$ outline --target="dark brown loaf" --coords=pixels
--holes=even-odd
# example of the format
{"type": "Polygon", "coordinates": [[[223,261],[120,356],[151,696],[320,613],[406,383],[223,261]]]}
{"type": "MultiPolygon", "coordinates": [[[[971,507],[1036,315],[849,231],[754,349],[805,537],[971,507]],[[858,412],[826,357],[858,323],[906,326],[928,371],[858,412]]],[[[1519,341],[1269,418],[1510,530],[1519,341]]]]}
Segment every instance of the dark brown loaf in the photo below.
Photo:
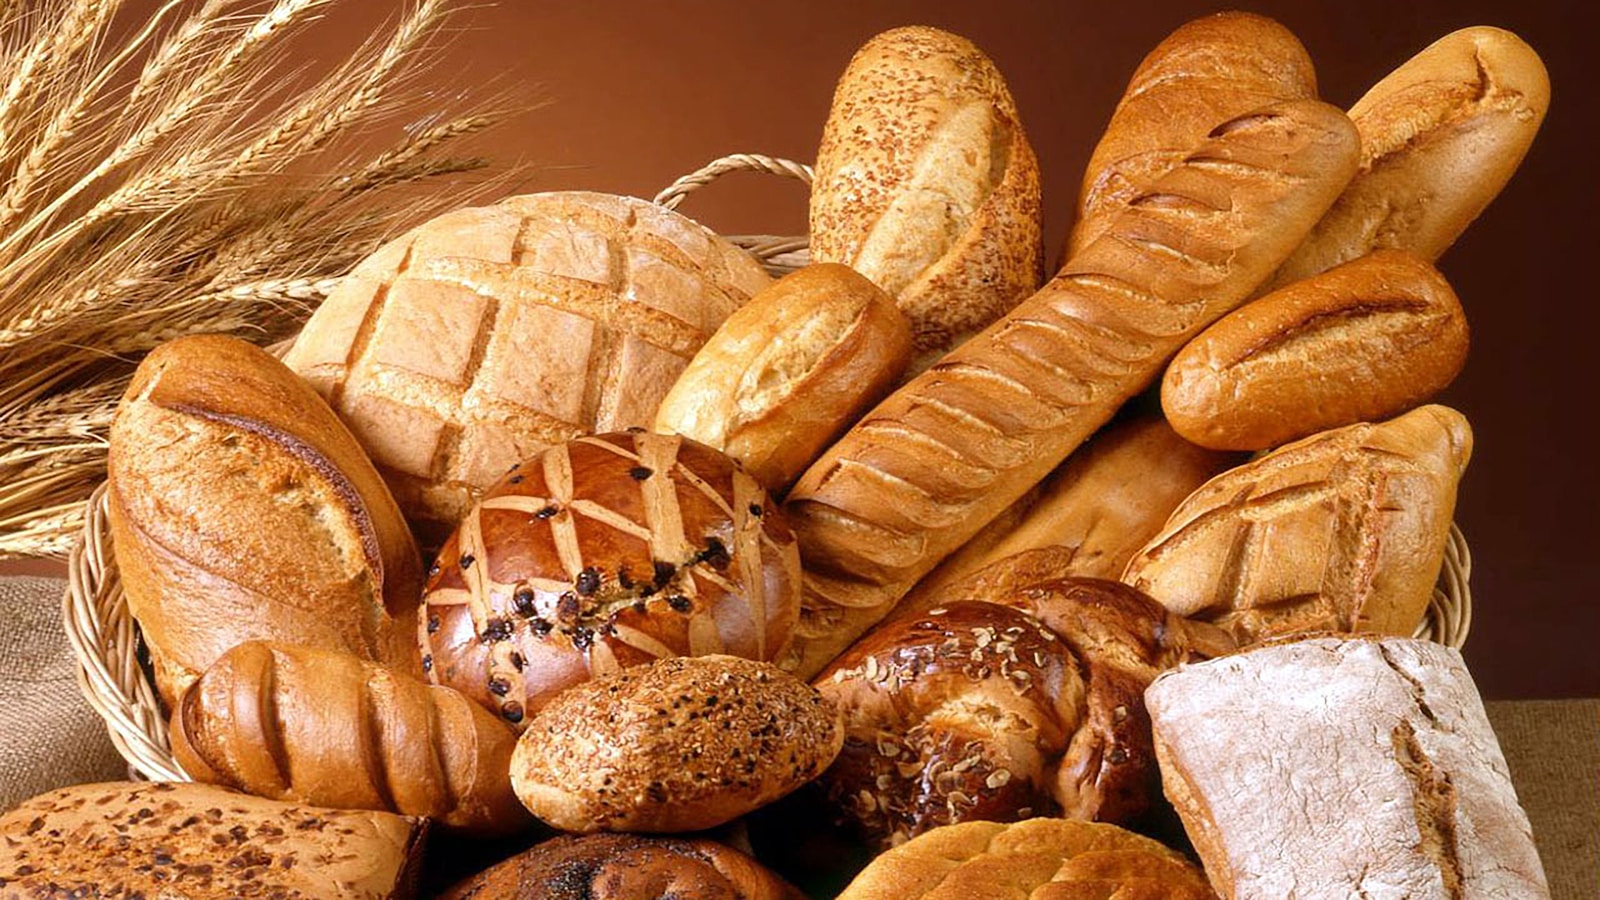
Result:
{"type": "Polygon", "coordinates": [[[1238,455],[1207,450],[1181,438],[1160,416],[1150,416],[1113,426],[1096,435],[1034,490],[1025,495],[921,580],[896,610],[927,609],[956,584],[985,566],[1026,551],[1048,547],[1061,548],[1069,557],[1055,574],[1118,579],[1130,558],[1158,532],[1176,506],[1206,480],[1243,460],[1238,455]]]}
{"type": "Polygon", "coordinates": [[[238,897],[291,897],[324,900],[401,900],[412,897],[427,822],[383,812],[330,810],[258,798],[212,786],[188,783],[113,782],[73,786],[31,798],[0,817],[0,896],[11,898],[61,897],[156,898],[163,900],[209,900],[238,897]]]}
{"type": "Polygon", "coordinates": [[[521,729],[525,718],[562,690],[591,677],[668,656],[725,653],[763,660],[781,657],[791,639],[799,607],[800,574],[796,542],[783,513],[756,482],[723,454],[687,439],[638,431],[587,437],[557,445],[514,469],[472,510],[440,552],[428,582],[420,633],[424,665],[434,683],[452,686],[521,729]]]}
{"type": "Polygon", "coordinates": [[[726,656],[667,659],[581,684],[561,693],[535,716],[513,754],[511,773],[518,798],[539,818],[564,831],[686,832],[716,827],[773,801],[815,778],[834,760],[843,741],[837,709],[814,690],[770,664],[726,656]]]}
{"type": "Polygon", "coordinates": [[[1276,101],[1317,98],[1314,68],[1304,48],[1291,32],[1271,19],[1248,13],[1230,11],[1199,18],[1181,26],[1146,56],[1132,78],[1088,164],[1079,193],[1077,219],[1061,261],[1066,262],[1107,230],[1116,214],[1205,142],[1215,125],[1276,101]]]}
{"type": "Polygon", "coordinates": [[[1242,644],[1278,635],[1309,631],[1367,631],[1409,636],[1426,610],[1442,561],[1459,482],[1472,453],[1472,434],[1466,419],[1453,409],[1431,404],[1386,422],[1335,429],[1295,442],[1214,478],[1184,502],[1156,537],[1131,560],[1123,578],[1181,615],[1204,619],[1229,630],[1242,644]]]}
{"type": "Polygon", "coordinates": [[[1502,753],[1459,652],[1431,642],[1406,639],[1321,638],[1280,642],[1170,672],[1157,679],[1146,693],[1165,788],[1217,891],[1228,900],[1346,900],[1353,897],[1403,897],[1418,900],[1530,900],[1550,897],[1526,817],[1518,803],[1502,753]]]}
{"type": "Polygon", "coordinates": [[[733,314],[707,340],[663,400],[655,420],[654,431],[679,434],[726,453],[775,494],[786,489],[825,448],[897,383],[910,361],[912,346],[910,328],[892,299],[871,282],[842,264],[818,263],[793,273],[761,292],[733,314]]]}
{"type": "Polygon", "coordinates": [[[1438,258],[1499,193],[1520,164],[1541,124],[1551,99],[1548,75],[1537,53],[1511,31],[1481,26],[1462,29],[1439,39],[1373,86],[1349,111],[1363,142],[1360,171],[1342,196],[1270,282],[1271,287],[1282,286],[1381,248],[1404,249],[1429,262],[1438,258]]]}
{"type": "Polygon", "coordinates": [[[1190,441],[1217,449],[1262,450],[1335,427],[1390,418],[1425,401],[1448,385],[1465,364],[1469,330],[1460,304],[1446,279],[1428,263],[1404,251],[1376,251],[1331,270],[1285,286],[1223,317],[1183,348],[1167,368],[1161,391],[1162,408],[1175,429],[1190,441]]]}
{"type": "Polygon", "coordinates": [[[885,400],[806,472],[788,499],[808,569],[796,671],[812,674],[886,613],[914,583],[1058,465],[1124,403],[1158,376],[1167,359],[1193,335],[1243,301],[1297,243],[1345,184],[1355,165],[1356,135],[1344,115],[1323,103],[1300,101],[1271,106],[1216,127],[1210,140],[1117,217],[1111,228],[1040,292],[885,400]]]}
{"type": "Polygon", "coordinates": [[[381,810],[434,819],[446,826],[478,833],[504,833],[533,824],[512,793],[508,768],[516,736],[495,716],[449,688],[429,686],[410,676],[338,652],[250,641],[232,649],[209,668],[186,692],[172,715],[171,744],[177,762],[196,780],[240,789],[259,796],[332,808],[381,810]]]}
{"type": "Polygon", "coordinates": [[[914,372],[978,331],[1037,288],[1042,272],[1039,168],[1006,84],[996,66],[970,41],[938,29],[916,26],[895,29],[874,37],[856,53],[839,82],[817,157],[809,211],[812,260],[845,264],[862,273],[894,297],[912,325],[918,357],[914,372]]]}
{"type": "Polygon", "coordinates": [[[184,337],[153,350],[136,371],[111,427],[107,501],[118,567],[131,611],[150,649],[158,687],[169,706],[210,663],[239,642],[260,639],[345,651],[410,672],[418,672],[419,656],[413,638],[422,573],[417,549],[392,496],[350,433],[315,392],[269,354],[245,342],[220,336],[184,337]]]}
{"type": "Polygon", "coordinates": [[[448,889],[438,900],[500,900],[504,898],[530,898],[544,900],[659,900],[672,897],[699,900],[806,900],[800,892],[742,853],[709,840],[649,837],[627,834],[598,834],[581,836],[563,836],[542,843],[448,889]]]}

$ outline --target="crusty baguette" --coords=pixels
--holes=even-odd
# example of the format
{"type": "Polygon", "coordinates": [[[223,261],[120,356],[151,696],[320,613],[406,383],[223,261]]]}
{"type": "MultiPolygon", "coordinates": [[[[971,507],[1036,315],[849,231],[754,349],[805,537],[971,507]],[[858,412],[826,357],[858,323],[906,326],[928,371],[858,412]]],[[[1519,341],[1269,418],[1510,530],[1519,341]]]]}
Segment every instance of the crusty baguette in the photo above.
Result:
{"type": "Polygon", "coordinates": [[[258,638],[344,651],[420,674],[420,655],[414,636],[422,579],[420,556],[396,503],[355,439],[316,392],[270,355],[246,342],[219,336],[195,336],[172,341],[149,354],[135,373],[111,427],[107,499],[118,567],[130,608],[150,649],[158,687],[169,706],[209,664],[237,643],[258,638]]]}
{"type": "Polygon", "coordinates": [[[1181,505],[1156,537],[1130,561],[1123,580],[1156,598],[1174,612],[1213,622],[1229,630],[1242,645],[1277,635],[1311,631],[1365,631],[1410,636],[1426,609],[1441,565],[1459,481],[1471,456],[1472,434],[1465,417],[1449,407],[1429,405],[1384,423],[1355,425],[1326,432],[1295,442],[1212,479],[1181,505]]]}
{"type": "Polygon", "coordinates": [[[1086,168],[1079,195],[1076,221],[1060,261],[1065,262],[1104,233],[1117,213],[1202,144],[1215,125],[1277,100],[1317,98],[1313,63],[1297,38],[1279,23],[1259,15],[1230,11],[1202,17],[1182,25],[1146,56],[1132,78],[1086,168]]]}
{"type": "Polygon", "coordinates": [[[533,823],[513,794],[508,770],[516,735],[492,714],[448,687],[435,686],[345,653],[264,642],[246,642],[225,653],[187,691],[174,710],[171,723],[171,748],[180,765],[196,780],[240,789],[259,796],[332,808],[380,810],[436,819],[444,825],[477,833],[505,833],[533,823]]]}
{"type": "Polygon", "coordinates": [[[1443,390],[1461,370],[1468,350],[1468,330],[1462,307],[1446,279],[1430,264],[1404,251],[1380,250],[1274,291],[1222,318],[1184,347],[1168,367],[1160,389],[1163,410],[1175,429],[1191,442],[1219,449],[1262,451],[1331,428],[1393,417],[1443,390]]]}
{"type": "Polygon", "coordinates": [[[1434,643],[1412,639],[1322,638],[1279,643],[1166,672],[1145,693],[1166,794],[1176,808],[1215,888],[1226,900],[1344,900],[1361,897],[1419,900],[1533,900],[1550,897],[1526,815],[1519,805],[1505,761],[1476,689],[1458,651],[1434,643]]]}
{"type": "Polygon", "coordinates": [[[1273,289],[1381,248],[1404,249],[1430,262],[1436,260],[1499,193],[1526,155],[1549,106],[1550,84],[1544,65],[1534,50],[1509,30],[1480,26],[1455,31],[1432,44],[1373,86],[1349,111],[1362,139],[1361,169],[1339,200],[1269,283],[1273,289]]]}
{"type": "Polygon", "coordinates": [[[925,609],[942,602],[950,588],[973,573],[1001,559],[1034,549],[1061,548],[1068,556],[1058,575],[1118,579],[1132,556],[1159,531],[1176,506],[1211,477],[1242,461],[1239,455],[1208,450],[1183,439],[1158,415],[1121,423],[1098,434],[1041,483],[1039,488],[1026,494],[922,579],[896,610],[925,609]]]}
{"type": "Polygon", "coordinates": [[[1213,138],[1119,214],[1111,228],[1036,295],[887,398],[804,474],[788,499],[809,573],[796,648],[801,656],[796,670],[809,676],[884,615],[918,579],[1057,466],[1125,402],[1156,378],[1168,358],[1193,335],[1243,301],[1298,242],[1342,189],[1356,166],[1356,134],[1344,114],[1316,101],[1293,101],[1270,106],[1216,126],[1213,138]]]}
{"type": "Polygon", "coordinates": [[[908,323],[889,296],[867,279],[844,265],[823,262],[796,271],[759,293],[730,316],[696,354],[660,405],[653,430],[682,435],[730,455],[774,495],[784,491],[824,449],[897,383],[910,361],[912,341],[908,323]]]}
{"type": "Polygon", "coordinates": [[[1042,276],[1040,185],[1038,165],[1005,82],[995,65],[968,40],[931,27],[897,28],[876,36],[859,50],[840,78],[817,157],[810,209],[811,259],[850,265],[893,296],[912,324],[918,357],[913,369],[918,372],[945,350],[977,332],[1035,290],[1042,276]]]}

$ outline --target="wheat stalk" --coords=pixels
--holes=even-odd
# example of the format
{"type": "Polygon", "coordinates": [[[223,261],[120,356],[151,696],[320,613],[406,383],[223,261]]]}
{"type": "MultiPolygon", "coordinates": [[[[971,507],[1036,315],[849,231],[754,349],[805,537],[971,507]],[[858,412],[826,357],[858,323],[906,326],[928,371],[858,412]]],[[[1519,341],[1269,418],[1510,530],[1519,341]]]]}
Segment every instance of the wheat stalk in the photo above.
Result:
{"type": "Polygon", "coordinates": [[[174,336],[226,332],[269,344],[292,333],[343,274],[380,243],[441,210],[493,194],[520,177],[518,169],[485,171],[447,191],[424,193],[404,187],[422,179],[460,178],[488,166],[484,159],[455,151],[505,114],[506,104],[491,97],[450,110],[406,94],[455,13],[451,0],[411,0],[394,20],[340,58],[310,68],[292,52],[297,33],[317,26],[323,0],[166,0],[142,23],[113,29],[128,0],[0,0],[0,300],[0,556],[62,552],[81,521],[81,503],[104,473],[106,432],[118,398],[141,355],[174,336]],[[351,137],[396,131],[390,146],[363,150],[351,137]]]}

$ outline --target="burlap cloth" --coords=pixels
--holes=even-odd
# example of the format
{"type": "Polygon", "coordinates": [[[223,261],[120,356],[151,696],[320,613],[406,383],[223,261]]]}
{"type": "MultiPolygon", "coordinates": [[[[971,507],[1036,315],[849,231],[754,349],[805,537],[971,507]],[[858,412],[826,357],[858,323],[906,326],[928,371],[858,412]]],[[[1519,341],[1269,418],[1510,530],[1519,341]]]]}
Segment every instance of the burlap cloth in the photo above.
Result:
{"type": "MultiPolygon", "coordinates": [[[[60,603],[65,583],[56,578],[0,578],[0,676],[0,809],[8,808],[17,801],[60,785],[125,777],[126,768],[107,738],[103,723],[81,698],[73,671],[73,660],[60,625],[60,603]]],[[[1593,900],[1600,897],[1600,701],[1594,700],[1489,702],[1486,706],[1511,768],[1517,792],[1530,817],[1555,900],[1593,900]]]]}

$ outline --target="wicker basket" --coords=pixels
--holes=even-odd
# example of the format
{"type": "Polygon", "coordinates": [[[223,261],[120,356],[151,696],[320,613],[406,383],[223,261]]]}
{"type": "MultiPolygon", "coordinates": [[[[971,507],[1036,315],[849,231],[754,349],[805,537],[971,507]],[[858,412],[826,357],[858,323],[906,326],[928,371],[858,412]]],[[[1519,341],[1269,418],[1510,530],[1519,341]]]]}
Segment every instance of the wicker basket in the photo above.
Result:
{"type": "MultiPolygon", "coordinates": [[[[83,537],[69,556],[69,582],[62,609],[66,634],[79,660],[78,679],[85,698],[106,722],[113,744],[128,762],[133,775],[159,780],[190,781],[171,755],[166,724],[134,622],[126,606],[113,555],[106,511],[105,486],[99,487],[88,501],[83,537]]],[[[1470,552],[1461,532],[1452,524],[1444,561],[1429,609],[1414,635],[1458,648],[1464,643],[1471,623],[1470,552]]],[[[720,159],[676,181],[654,199],[671,209],[691,192],[730,171],[755,170],[811,182],[811,168],[792,162],[747,153],[720,159]]],[[[808,263],[805,237],[758,236],[730,238],[759,256],[774,274],[784,274],[808,263]]]]}

